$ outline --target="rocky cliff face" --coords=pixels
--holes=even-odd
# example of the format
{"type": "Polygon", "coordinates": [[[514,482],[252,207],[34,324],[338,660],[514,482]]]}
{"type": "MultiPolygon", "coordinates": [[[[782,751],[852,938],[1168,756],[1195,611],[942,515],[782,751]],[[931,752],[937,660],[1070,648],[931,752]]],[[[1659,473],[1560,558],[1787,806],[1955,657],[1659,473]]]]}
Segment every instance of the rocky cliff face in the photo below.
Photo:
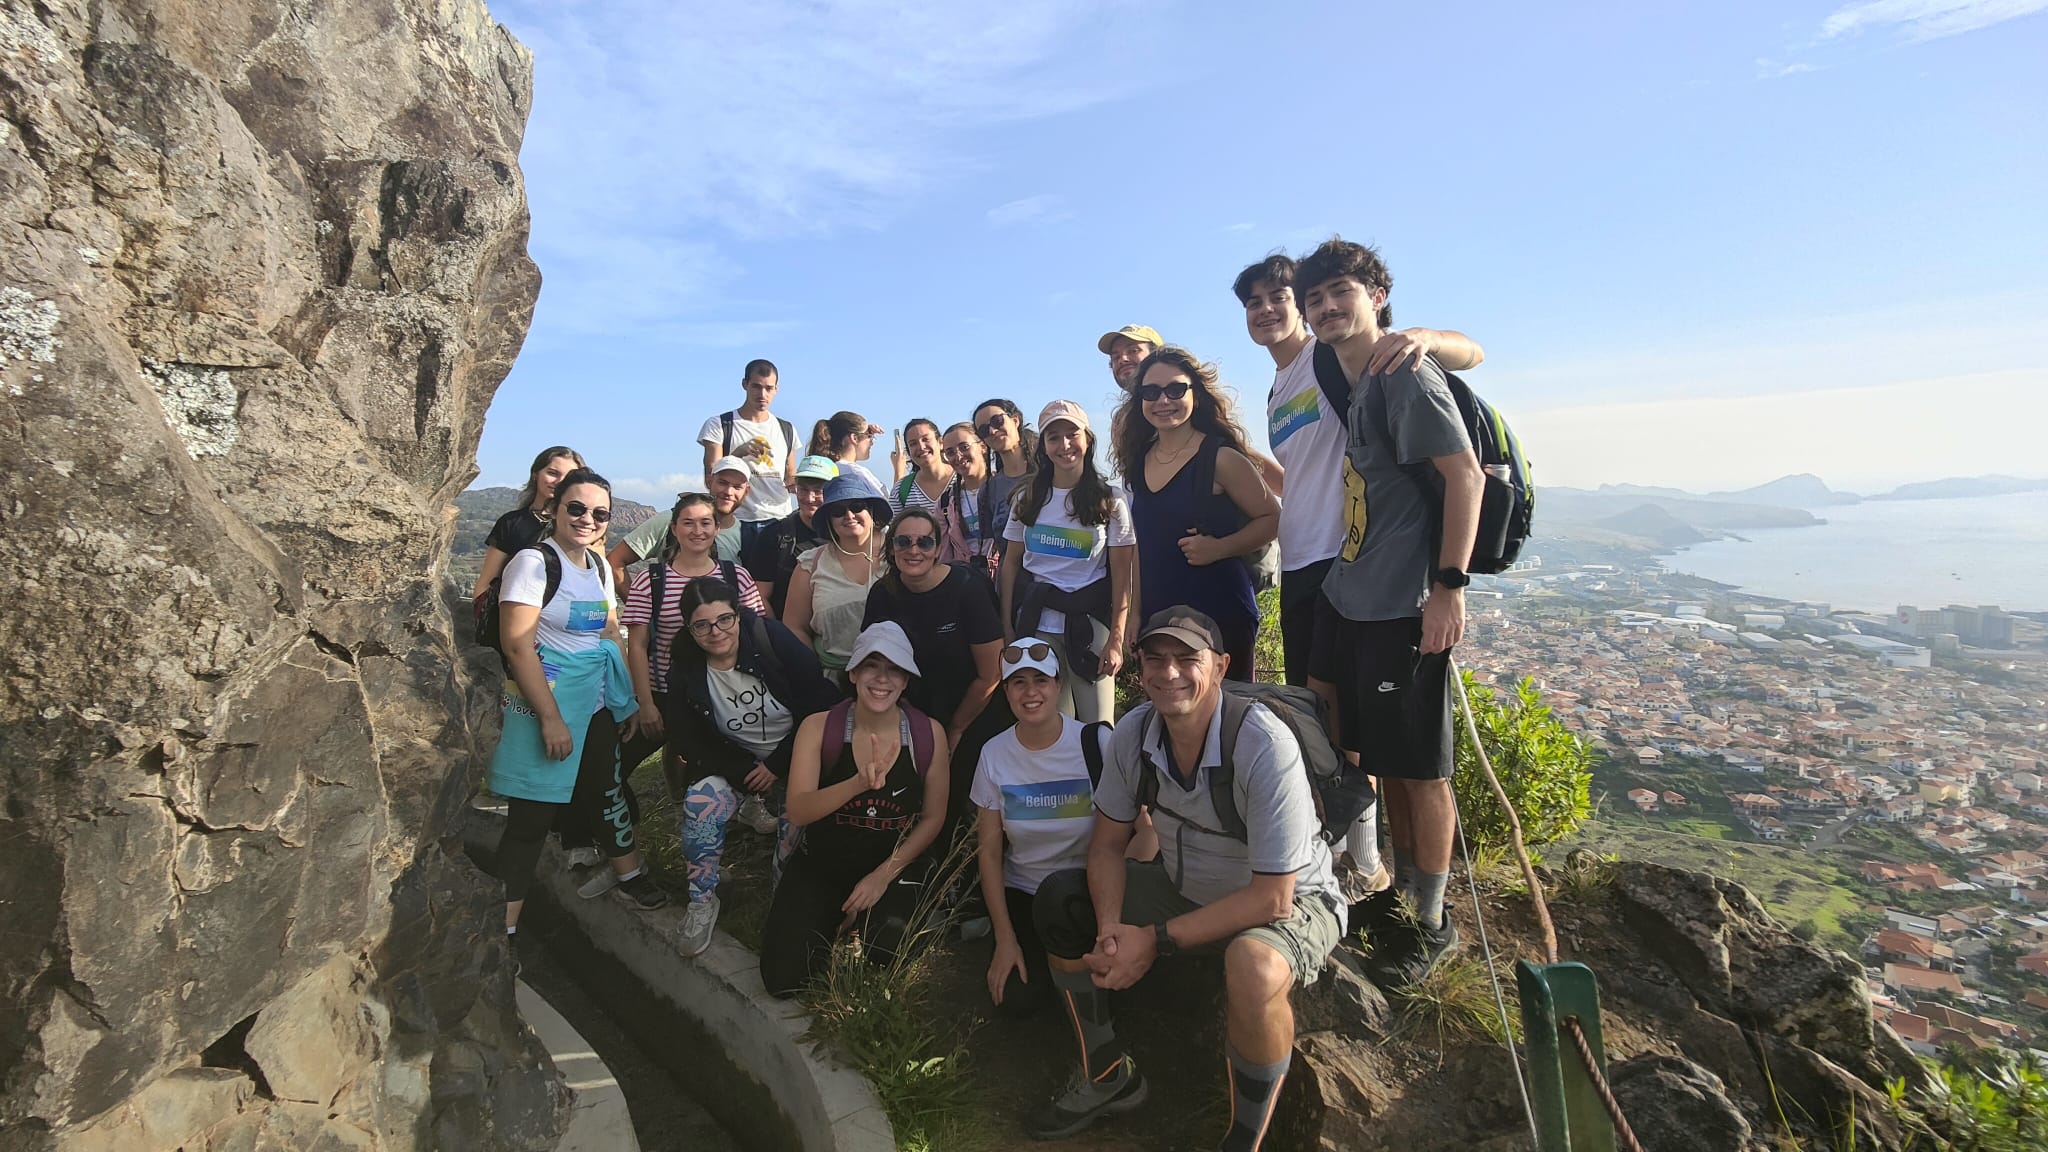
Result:
{"type": "Polygon", "coordinates": [[[494,886],[445,841],[474,776],[448,611],[436,592],[455,495],[467,485],[485,409],[521,343],[538,289],[516,156],[531,94],[530,56],[473,0],[0,0],[0,447],[9,477],[0,510],[0,1148],[551,1148],[562,1093],[512,1005],[494,886]]]}

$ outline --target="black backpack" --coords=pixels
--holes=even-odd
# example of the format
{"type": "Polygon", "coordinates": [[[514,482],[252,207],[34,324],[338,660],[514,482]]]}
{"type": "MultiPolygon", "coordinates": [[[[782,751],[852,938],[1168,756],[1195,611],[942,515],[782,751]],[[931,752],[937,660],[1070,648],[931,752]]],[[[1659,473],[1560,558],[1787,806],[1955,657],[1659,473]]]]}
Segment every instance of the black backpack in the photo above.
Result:
{"type": "MultiPolygon", "coordinates": [[[[500,654],[502,660],[505,655],[502,645],[500,597],[503,575],[502,571],[492,579],[482,595],[473,600],[472,608],[476,643],[500,654]]],[[[552,547],[534,545],[520,551],[537,550],[542,554],[545,567],[545,585],[542,607],[550,603],[559,589],[563,576],[561,556],[552,547]]]]}
{"type": "MultiPolygon", "coordinates": [[[[1251,706],[1262,706],[1286,727],[1300,746],[1319,820],[1319,838],[1332,845],[1348,834],[1351,826],[1376,800],[1370,777],[1350,762],[1330,736],[1322,698],[1306,687],[1262,682],[1224,681],[1221,703],[1220,765],[1209,773],[1209,798],[1223,827],[1212,830],[1244,843],[1249,833],[1234,796],[1234,756],[1237,739],[1251,706]]],[[[1157,713],[1147,711],[1137,738],[1141,755],[1138,803],[1157,808],[1160,791],[1159,768],[1146,750],[1157,713]]]]}
{"type": "MultiPolygon", "coordinates": [[[[1187,466],[1193,470],[1192,484],[1198,513],[1196,523],[1191,526],[1202,535],[1221,536],[1200,514],[1214,496],[1217,453],[1225,445],[1220,437],[1211,434],[1187,466]]],[[[1281,559],[1277,538],[1249,555],[1228,558],[1225,562],[1235,561],[1244,565],[1251,578],[1255,591],[1264,591],[1278,586],[1281,559]]]]}
{"type": "MultiPolygon", "coordinates": [[[[1485,477],[1478,526],[1467,572],[1493,575],[1508,570],[1531,534],[1535,491],[1528,462],[1504,416],[1454,373],[1443,372],[1485,477]]],[[[1314,345],[1314,370],[1319,389],[1334,409],[1348,420],[1353,391],[1333,348],[1319,342],[1314,345]]],[[[1421,488],[1426,501],[1437,510],[1436,523],[1440,532],[1442,517],[1442,491],[1435,469],[1426,462],[1402,467],[1421,488]]],[[[1394,440],[1380,393],[1369,394],[1378,404],[1373,413],[1390,443],[1394,440]]]]}

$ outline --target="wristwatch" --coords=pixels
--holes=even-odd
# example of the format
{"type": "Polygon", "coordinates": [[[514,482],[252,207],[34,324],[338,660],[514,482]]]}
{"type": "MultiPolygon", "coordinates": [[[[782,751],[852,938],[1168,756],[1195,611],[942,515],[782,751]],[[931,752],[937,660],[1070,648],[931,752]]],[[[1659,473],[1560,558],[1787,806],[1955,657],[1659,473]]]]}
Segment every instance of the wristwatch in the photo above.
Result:
{"type": "Polygon", "coordinates": [[[1158,956],[1163,957],[1172,955],[1178,951],[1178,946],[1168,930],[1166,923],[1162,922],[1155,925],[1156,952],[1158,956]]]}
{"type": "Polygon", "coordinates": [[[1450,589],[1461,589],[1467,587],[1470,582],[1470,575],[1460,568],[1452,567],[1443,567],[1436,570],[1433,577],[1435,583],[1450,589]]]}

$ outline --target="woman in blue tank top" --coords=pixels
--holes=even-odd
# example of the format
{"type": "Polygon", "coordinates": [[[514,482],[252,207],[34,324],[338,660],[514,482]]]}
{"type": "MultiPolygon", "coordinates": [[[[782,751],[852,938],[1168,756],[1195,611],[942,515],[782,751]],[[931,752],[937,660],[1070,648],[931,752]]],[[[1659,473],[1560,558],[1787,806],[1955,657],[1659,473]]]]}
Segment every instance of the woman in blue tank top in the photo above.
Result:
{"type": "Polygon", "coordinates": [[[1249,556],[1276,537],[1279,505],[1250,460],[1245,438],[1229,399],[1219,388],[1217,370],[1180,348],[1167,345],[1146,358],[1116,420],[1115,458],[1128,488],[1138,556],[1138,617],[1140,621],[1169,606],[1187,605],[1215,619],[1228,645],[1230,679],[1252,680],[1258,619],[1249,556]]]}

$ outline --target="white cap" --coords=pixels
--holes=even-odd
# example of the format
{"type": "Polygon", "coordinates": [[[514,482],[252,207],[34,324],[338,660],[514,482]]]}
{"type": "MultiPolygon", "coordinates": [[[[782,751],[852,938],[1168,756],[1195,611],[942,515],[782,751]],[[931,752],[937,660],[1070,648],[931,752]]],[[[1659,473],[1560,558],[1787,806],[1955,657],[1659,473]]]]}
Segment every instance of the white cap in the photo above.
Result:
{"type": "Polygon", "coordinates": [[[880,655],[899,668],[914,676],[920,675],[908,638],[901,626],[893,621],[882,621],[869,626],[859,634],[847,660],[846,666],[849,671],[858,667],[870,655],[880,655]]]}
{"type": "Polygon", "coordinates": [[[1005,681],[1020,670],[1033,669],[1056,681],[1060,675],[1057,652],[1055,646],[1049,641],[1036,637],[1023,637],[1006,645],[1000,656],[1001,677],[1005,681]],[[1041,650],[1044,655],[1033,655],[1033,649],[1041,650]]]}
{"type": "Polygon", "coordinates": [[[718,473],[730,471],[739,473],[743,476],[751,479],[752,471],[748,465],[737,457],[728,455],[717,460],[706,474],[707,478],[718,473]]]}

